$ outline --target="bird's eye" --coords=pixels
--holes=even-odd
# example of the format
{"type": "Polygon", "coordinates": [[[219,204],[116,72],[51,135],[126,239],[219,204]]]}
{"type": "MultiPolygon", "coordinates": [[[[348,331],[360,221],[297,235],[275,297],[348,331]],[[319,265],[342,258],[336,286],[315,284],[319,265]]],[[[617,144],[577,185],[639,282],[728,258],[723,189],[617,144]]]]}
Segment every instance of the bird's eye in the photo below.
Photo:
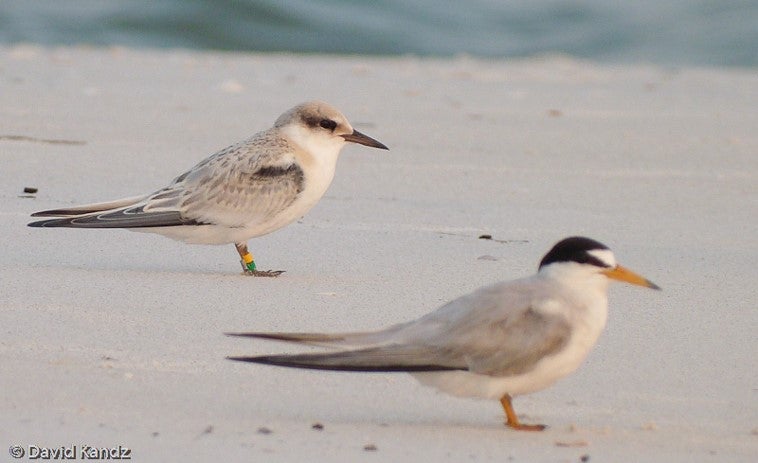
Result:
{"type": "Polygon", "coordinates": [[[337,124],[335,121],[328,119],[322,119],[319,123],[320,127],[332,131],[336,128],[337,124]]]}

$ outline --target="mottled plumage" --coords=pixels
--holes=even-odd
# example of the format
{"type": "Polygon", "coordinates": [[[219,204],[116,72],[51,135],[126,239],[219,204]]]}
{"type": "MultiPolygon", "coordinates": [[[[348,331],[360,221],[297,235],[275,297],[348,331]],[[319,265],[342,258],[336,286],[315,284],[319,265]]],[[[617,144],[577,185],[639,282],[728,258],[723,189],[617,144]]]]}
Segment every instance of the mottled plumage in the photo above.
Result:
{"type": "MultiPolygon", "coordinates": [[[[325,103],[311,102],[294,107],[280,116],[271,128],[213,154],[173,180],[168,186],[150,194],[109,202],[37,212],[34,217],[63,217],[29,223],[30,227],[125,228],[133,231],[152,232],[190,243],[203,244],[220,244],[235,243],[243,259],[247,253],[246,240],[272,232],[299,218],[315,205],[325,192],[332,180],[338,156],[345,143],[352,142],[385,149],[384,145],[354,130],[347,120],[339,111],[325,103]]],[[[242,262],[250,274],[271,275],[279,273],[259,272],[242,262]]]]}

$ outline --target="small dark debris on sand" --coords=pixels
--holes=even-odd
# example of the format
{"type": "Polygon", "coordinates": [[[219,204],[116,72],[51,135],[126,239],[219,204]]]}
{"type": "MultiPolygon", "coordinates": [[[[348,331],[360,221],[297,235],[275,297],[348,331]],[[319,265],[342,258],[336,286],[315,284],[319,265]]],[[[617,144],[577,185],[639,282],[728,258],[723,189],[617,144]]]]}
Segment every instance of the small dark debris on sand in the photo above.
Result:
{"type": "Polygon", "coordinates": [[[374,444],[365,444],[363,448],[364,451],[377,451],[378,449],[376,445],[374,444]]]}
{"type": "Polygon", "coordinates": [[[311,429],[315,430],[320,431],[324,430],[324,425],[320,423],[316,422],[318,423],[314,423],[311,427],[311,429]]]}
{"type": "MultiPolygon", "coordinates": [[[[195,438],[198,439],[199,439],[207,435],[209,435],[214,432],[214,427],[213,425],[209,425],[195,438]]],[[[157,435],[157,434],[158,433],[154,434],[157,435]]]]}
{"type": "Polygon", "coordinates": [[[496,239],[490,234],[482,234],[477,238],[484,240],[488,240],[499,243],[509,244],[513,244],[515,243],[520,244],[524,244],[529,242],[528,240],[518,239],[496,239]]]}
{"type": "Polygon", "coordinates": [[[33,195],[38,192],[38,188],[34,187],[25,187],[24,186],[23,191],[24,194],[18,195],[19,198],[31,198],[33,199],[37,197],[33,195]]]}
{"type": "Polygon", "coordinates": [[[590,460],[590,456],[589,454],[585,454],[581,456],[580,459],[581,462],[584,463],[588,462],[590,460]]]}
{"type": "Polygon", "coordinates": [[[259,427],[257,431],[258,434],[267,435],[272,434],[273,432],[270,428],[264,427],[259,427]]]}

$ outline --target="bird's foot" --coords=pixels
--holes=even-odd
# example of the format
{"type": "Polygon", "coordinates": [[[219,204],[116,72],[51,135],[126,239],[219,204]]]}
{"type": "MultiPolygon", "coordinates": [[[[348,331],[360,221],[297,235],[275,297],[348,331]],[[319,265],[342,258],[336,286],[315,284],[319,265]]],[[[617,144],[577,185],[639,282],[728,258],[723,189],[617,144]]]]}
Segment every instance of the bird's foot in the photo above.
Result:
{"type": "Polygon", "coordinates": [[[257,270],[253,255],[248,251],[247,244],[243,242],[234,244],[241,258],[240,263],[242,267],[244,275],[259,277],[277,277],[283,273],[283,270],[276,270],[278,271],[269,270],[263,271],[257,270]]]}
{"type": "Polygon", "coordinates": [[[531,424],[521,424],[512,406],[512,397],[508,394],[506,394],[501,397],[500,401],[506,415],[506,420],[505,425],[512,429],[522,431],[543,431],[547,426],[540,424],[533,425],[531,424]]]}
{"type": "Polygon", "coordinates": [[[513,423],[505,422],[506,426],[512,429],[520,431],[528,431],[535,432],[544,431],[547,427],[546,425],[538,424],[531,424],[513,423]]]}
{"type": "Polygon", "coordinates": [[[267,270],[263,271],[254,269],[252,270],[246,268],[243,272],[244,275],[258,277],[277,277],[286,271],[280,270],[267,270]]]}

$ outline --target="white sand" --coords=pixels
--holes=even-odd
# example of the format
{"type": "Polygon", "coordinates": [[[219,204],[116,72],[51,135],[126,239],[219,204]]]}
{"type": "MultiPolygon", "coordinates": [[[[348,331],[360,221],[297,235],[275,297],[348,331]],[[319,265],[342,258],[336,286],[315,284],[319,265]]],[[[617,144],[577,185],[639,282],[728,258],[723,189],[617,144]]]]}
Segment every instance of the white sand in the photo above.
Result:
{"type": "Polygon", "coordinates": [[[758,74],[755,70],[683,69],[602,66],[561,57],[515,61],[385,59],[38,48],[0,48],[0,183],[2,254],[0,261],[0,446],[130,446],[135,461],[577,461],[586,454],[593,461],[756,461],[758,457],[758,299],[756,292],[758,249],[758,74]],[[499,403],[453,398],[420,386],[406,375],[311,372],[232,363],[224,356],[297,350],[288,345],[224,338],[223,331],[368,329],[414,318],[485,283],[528,275],[553,242],[572,234],[585,234],[611,246],[621,262],[663,286],[663,293],[620,285],[612,287],[610,325],[582,369],[546,391],[515,400],[523,420],[549,424],[544,434],[520,433],[504,429],[499,403]],[[342,155],[334,182],[323,201],[300,222],[250,243],[260,267],[288,270],[277,280],[241,277],[233,246],[188,246],[157,236],[118,231],[44,230],[25,227],[33,211],[142,193],[161,186],[206,155],[266,127],[287,107],[317,97],[341,108],[358,129],[390,145],[390,153],[350,146],[342,155]],[[20,197],[25,185],[40,188],[34,199],[20,197]],[[483,232],[505,242],[479,240],[483,232]],[[50,143],[43,140],[70,140],[81,144],[50,143]]]}

